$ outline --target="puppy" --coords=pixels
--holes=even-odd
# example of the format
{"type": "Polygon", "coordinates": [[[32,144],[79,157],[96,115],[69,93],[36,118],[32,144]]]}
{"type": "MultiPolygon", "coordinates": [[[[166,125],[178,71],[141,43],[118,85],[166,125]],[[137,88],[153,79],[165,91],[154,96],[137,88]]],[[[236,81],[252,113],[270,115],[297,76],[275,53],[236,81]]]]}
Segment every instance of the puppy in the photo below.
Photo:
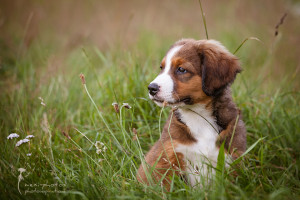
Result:
{"type": "Polygon", "coordinates": [[[143,183],[150,184],[151,182],[162,183],[169,191],[171,175],[175,174],[185,178],[191,186],[197,185],[205,178],[210,179],[216,165],[220,146],[224,141],[227,161],[235,159],[245,151],[246,147],[246,130],[239,110],[236,106],[232,99],[230,86],[234,80],[237,73],[241,72],[240,64],[237,58],[218,42],[214,40],[203,40],[183,39],[178,41],[171,47],[162,61],[160,67],[162,72],[148,85],[149,96],[157,105],[162,106],[167,105],[173,107],[160,138],[154,145],[147,154],[145,158],[146,163],[142,164],[139,168],[137,176],[138,181],[143,183]]]}

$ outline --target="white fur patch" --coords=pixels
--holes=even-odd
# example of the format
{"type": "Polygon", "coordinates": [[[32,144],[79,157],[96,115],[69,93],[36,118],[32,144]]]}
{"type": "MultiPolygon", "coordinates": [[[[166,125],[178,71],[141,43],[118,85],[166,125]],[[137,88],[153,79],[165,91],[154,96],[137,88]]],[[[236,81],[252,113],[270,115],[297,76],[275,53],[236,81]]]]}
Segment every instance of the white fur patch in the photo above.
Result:
{"type": "Polygon", "coordinates": [[[183,154],[185,159],[187,176],[190,184],[194,186],[201,182],[202,179],[206,182],[209,181],[214,173],[214,170],[210,166],[216,167],[219,149],[216,145],[218,134],[215,130],[219,131],[219,128],[212,114],[209,110],[205,109],[205,106],[201,104],[179,108],[181,119],[188,127],[191,132],[192,136],[198,141],[191,145],[185,145],[181,144],[176,147],[176,152],[179,152],[183,154]],[[206,121],[208,119],[209,123],[206,121]]]}
{"type": "MultiPolygon", "coordinates": [[[[157,95],[156,93],[157,98],[158,98],[163,101],[170,102],[170,103],[175,102],[175,99],[173,97],[174,83],[169,73],[171,66],[172,59],[177,52],[179,51],[182,46],[175,46],[169,51],[166,57],[166,60],[164,72],[156,77],[151,83],[155,83],[158,84],[159,88],[159,91],[157,95]]],[[[158,104],[156,105],[162,106],[162,103],[156,102],[154,102],[158,104]]],[[[149,96],[152,100],[153,98],[153,96],[149,94],[149,96]]]]}

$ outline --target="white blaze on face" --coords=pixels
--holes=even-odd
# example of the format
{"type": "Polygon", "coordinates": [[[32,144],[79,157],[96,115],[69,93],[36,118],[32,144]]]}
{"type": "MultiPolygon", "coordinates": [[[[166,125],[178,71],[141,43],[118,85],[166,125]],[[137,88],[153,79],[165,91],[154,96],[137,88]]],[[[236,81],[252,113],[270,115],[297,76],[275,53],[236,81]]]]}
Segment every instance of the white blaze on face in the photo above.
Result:
{"type": "MultiPolygon", "coordinates": [[[[157,76],[151,83],[156,83],[159,87],[159,91],[156,95],[157,98],[163,101],[169,102],[171,103],[175,102],[175,99],[173,97],[172,92],[173,94],[174,83],[170,75],[171,64],[172,59],[177,52],[179,51],[182,46],[175,46],[169,51],[166,57],[165,67],[163,73],[157,76]]],[[[153,99],[153,96],[149,94],[150,98],[153,99]]],[[[161,106],[161,103],[157,103],[157,104],[161,106]]]]}

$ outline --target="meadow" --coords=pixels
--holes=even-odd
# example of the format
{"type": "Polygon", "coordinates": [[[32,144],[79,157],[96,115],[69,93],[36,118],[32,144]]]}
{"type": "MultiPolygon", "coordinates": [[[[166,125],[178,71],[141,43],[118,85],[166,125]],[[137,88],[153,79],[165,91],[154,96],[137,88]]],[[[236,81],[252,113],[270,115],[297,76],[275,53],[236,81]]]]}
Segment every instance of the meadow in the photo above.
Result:
{"type": "Polygon", "coordinates": [[[235,53],[241,60],[243,71],[237,78],[232,86],[234,100],[242,112],[247,129],[247,151],[244,156],[227,169],[222,169],[214,181],[202,188],[193,188],[177,177],[173,177],[171,191],[167,192],[159,184],[148,186],[137,183],[136,172],[144,155],[159,137],[161,128],[168,116],[169,108],[161,109],[148,99],[147,85],[159,74],[159,63],[172,43],[182,38],[206,39],[206,34],[198,1],[110,1],[38,1],[32,0],[25,2],[17,1],[3,1],[0,6],[0,155],[0,199],[197,199],[300,199],[300,64],[300,5],[295,1],[202,1],[206,21],[208,37],[221,41],[230,51],[235,53]],[[20,137],[8,139],[10,133],[17,133],[20,137]],[[16,142],[29,136],[33,136],[21,144],[16,142]],[[238,176],[232,176],[231,171],[236,171],[238,176]],[[84,74],[84,82],[79,74],[84,74]],[[112,105],[119,105],[118,109],[112,105]]]}

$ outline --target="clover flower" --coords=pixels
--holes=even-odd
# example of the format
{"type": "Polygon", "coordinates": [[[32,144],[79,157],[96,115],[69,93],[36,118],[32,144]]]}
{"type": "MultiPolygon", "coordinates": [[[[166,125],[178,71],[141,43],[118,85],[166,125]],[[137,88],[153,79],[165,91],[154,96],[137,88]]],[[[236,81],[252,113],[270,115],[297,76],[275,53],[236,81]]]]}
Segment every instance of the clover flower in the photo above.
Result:
{"type": "Polygon", "coordinates": [[[20,136],[16,133],[12,133],[6,137],[8,138],[6,139],[18,138],[20,136]]]}
{"type": "Polygon", "coordinates": [[[106,151],[107,149],[108,148],[104,145],[105,144],[99,141],[96,141],[95,146],[97,150],[96,151],[97,154],[99,154],[106,151]]]}

